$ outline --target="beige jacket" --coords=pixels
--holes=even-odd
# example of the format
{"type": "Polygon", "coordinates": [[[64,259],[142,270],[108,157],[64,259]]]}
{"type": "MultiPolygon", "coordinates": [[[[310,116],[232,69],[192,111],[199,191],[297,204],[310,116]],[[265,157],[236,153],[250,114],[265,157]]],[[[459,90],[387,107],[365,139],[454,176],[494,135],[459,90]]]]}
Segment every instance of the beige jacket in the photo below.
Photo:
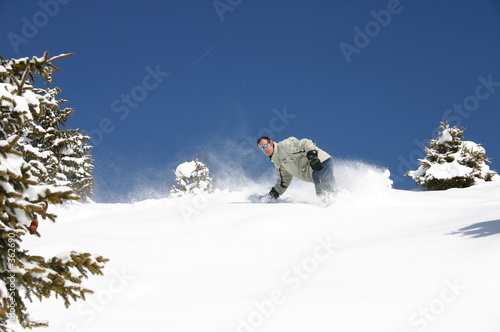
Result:
{"type": "Polygon", "coordinates": [[[274,142],[274,152],[271,158],[271,162],[276,166],[276,173],[278,178],[276,184],[273,188],[281,195],[285,192],[294,177],[296,177],[306,182],[313,182],[312,173],[313,171],[307,158],[307,152],[314,150],[318,150],[318,159],[322,162],[332,157],[328,153],[318,148],[312,140],[308,139],[303,139],[299,140],[293,136],[280,142],[274,142]]]}

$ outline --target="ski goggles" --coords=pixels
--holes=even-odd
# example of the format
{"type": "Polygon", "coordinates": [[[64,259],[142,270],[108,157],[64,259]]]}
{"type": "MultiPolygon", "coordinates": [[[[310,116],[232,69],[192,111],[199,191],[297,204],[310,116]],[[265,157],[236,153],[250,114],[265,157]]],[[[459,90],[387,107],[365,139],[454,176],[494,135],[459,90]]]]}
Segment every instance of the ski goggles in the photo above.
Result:
{"type": "Polygon", "coordinates": [[[268,147],[269,145],[269,143],[267,143],[260,148],[258,149],[261,151],[262,151],[268,147]]]}

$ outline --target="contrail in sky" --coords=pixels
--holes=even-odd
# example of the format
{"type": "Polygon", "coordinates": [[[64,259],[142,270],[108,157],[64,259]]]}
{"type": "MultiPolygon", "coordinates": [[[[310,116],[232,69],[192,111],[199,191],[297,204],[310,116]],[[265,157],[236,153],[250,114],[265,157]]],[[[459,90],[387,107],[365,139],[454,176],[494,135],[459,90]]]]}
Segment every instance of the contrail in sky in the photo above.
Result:
{"type": "Polygon", "coordinates": [[[205,53],[198,59],[193,63],[193,67],[195,65],[205,57],[211,52],[218,46],[230,35],[237,29],[235,28],[227,34],[213,46],[205,53]]]}

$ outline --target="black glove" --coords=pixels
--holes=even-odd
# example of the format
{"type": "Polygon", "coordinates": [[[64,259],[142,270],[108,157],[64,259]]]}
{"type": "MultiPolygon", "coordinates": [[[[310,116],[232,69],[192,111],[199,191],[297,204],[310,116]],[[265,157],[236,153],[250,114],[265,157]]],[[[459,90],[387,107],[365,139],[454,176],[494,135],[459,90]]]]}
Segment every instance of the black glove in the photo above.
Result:
{"type": "Polygon", "coordinates": [[[318,158],[318,153],[316,150],[312,150],[308,152],[307,151],[307,156],[310,165],[313,170],[318,171],[324,168],[321,162],[318,158]]]}
{"type": "Polygon", "coordinates": [[[279,198],[279,194],[274,188],[274,186],[269,193],[269,195],[272,199],[276,199],[279,198]]]}

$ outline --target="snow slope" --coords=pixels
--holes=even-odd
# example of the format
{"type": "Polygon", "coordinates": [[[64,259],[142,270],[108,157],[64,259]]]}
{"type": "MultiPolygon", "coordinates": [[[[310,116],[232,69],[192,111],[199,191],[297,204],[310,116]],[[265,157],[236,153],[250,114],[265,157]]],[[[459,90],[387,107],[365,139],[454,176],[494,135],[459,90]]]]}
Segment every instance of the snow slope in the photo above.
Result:
{"type": "MultiPolygon", "coordinates": [[[[59,215],[57,223],[42,223],[39,228],[43,238],[30,237],[25,242],[31,253],[47,256],[71,250],[99,253],[110,259],[101,277],[92,277],[84,283],[96,292],[84,302],[76,302],[68,310],[56,299],[30,304],[32,318],[51,322],[47,331],[83,332],[138,331],[231,332],[270,331],[274,332],[337,331],[345,332],[464,331],[499,332],[500,326],[500,181],[485,183],[466,189],[431,192],[401,191],[387,188],[379,171],[363,169],[365,179],[343,183],[346,189],[332,206],[322,208],[315,203],[312,185],[298,183],[286,194],[292,203],[250,204],[244,198],[256,190],[262,192],[266,187],[252,186],[246,191],[219,191],[209,196],[156,199],[127,204],[76,204],[52,208],[59,215]]],[[[343,179],[349,179],[348,168],[344,168],[343,179]]]]}

